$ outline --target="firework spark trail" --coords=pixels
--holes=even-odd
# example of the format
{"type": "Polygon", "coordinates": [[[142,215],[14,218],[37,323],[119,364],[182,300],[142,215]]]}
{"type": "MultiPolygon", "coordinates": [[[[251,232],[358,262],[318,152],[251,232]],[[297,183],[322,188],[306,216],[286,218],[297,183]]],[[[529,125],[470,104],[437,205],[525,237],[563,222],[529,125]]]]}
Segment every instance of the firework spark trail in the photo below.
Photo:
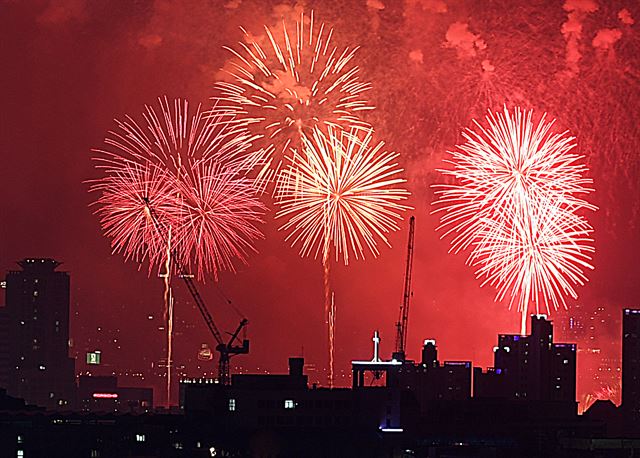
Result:
{"type": "Polygon", "coordinates": [[[482,285],[489,284],[497,288],[496,300],[502,300],[509,294],[509,306],[516,304],[522,315],[521,332],[525,334],[527,312],[531,303],[538,312],[542,302],[547,311],[566,305],[564,296],[578,297],[573,285],[583,285],[587,280],[583,270],[592,269],[590,255],[593,251],[592,229],[582,212],[597,209],[582,198],[591,191],[591,180],[583,177],[587,170],[580,162],[582,157],[572,152],[576,142],[566,132],[559,134],[550,133],[553,122],[547,123],[544,115],[536,127],[532,121],[532,113],[516,109],[513,114],[505,108],[502,114],[489,114],[486,119],[489,129],[476,122],[477,132],[469,129],[463,133],[466,143],[457,147],[449,161],[453,169],[439,171],[445,176],[452,177],[456,183],[435,186],[438,197],[436,212],[441,212],[441,223],[438,229],[443,231],[441,238],[451,237],[451,252],[470,251],[466,262],[475,267],[477,277],[483,279],[482,285]]]}
{"type": "Polygon", "coordinates": [[[335,362],[335,332],[336,312],[335,299],[334,294],[332,291],[330,301],[330,305],[327,316],[328,316],[329,344],[329,388],[333,388],[334,384],[335,372],[334,368],[335,362]]]}
{"type": "Polygon", "coordinates": [[[300,245],[300,256],[328,256],[329,250],[334,249],[336,262],[342,255],[345,265],[349,263],[350,252],[357,259],[365,257],[365,249],[371,252],[375,258],[378,254],[378,239],[390,246],[385,234],[398,229],[397,222],[402,219],[401,212],[410,208],[402,203],[410,193],[399,186],[406,181],[400,177],[402,170],[395,161],[398,155],[384,151],[382,142],[372,146],[372,131],[354,131],[350,132],[329,130],[328,135],[316,128],[311,139],[304,138],[304,151],[300,154],[296,153],[289,167],[283,170],[283,180],[277,203],[280,207],[275,218],[289,218],[280,228],[289,232],[286,238],[293,246],[300,245]]]}
{"type": "Polygon", "coordinates": [[[166,383],[166,405],[168,408],[171,404],[171,374],[173,326],[173,300],[171,284],[171,228],[169,228],[168,236],[166,246],[166,259],[164,267],[165,271],[159,275],[163,278],[164,288],[164,316],[167,327],[167,346],[166,369],[167,382],[166,383]]]}
{"type": "Polygon", "coordinates": [[[174,300],[171,289],[170,287],[168,296],[167,323],[167,380],[166,391],[167,407],[171,406],[171,395],[172,379],[173,355],[173,326],[174,304],[174,300]]]}
{"type": "Polygon", "coordinates": [[[252,163],[258,164],[256,184],[263,191],[270,182],[276,182],[278,173],[290,147],[300,148],[303,136],[310,134],[315,127],[351,128],[356,126],[369,127],[359,116],[364,112],[373,108],[364,97],[364,93],[369,90],[370,84],[360,80],[359,69],[352,61],[359,47],[341,49],[331,44],[333,29],[326,30],[325,24],[316,25],[312,11],[309,19],[302,14],[294,27],[289,27],[283,18],[281,32],[264,26],[265,37],[260,39],[243,30],[245,41],[240,43],[238,50],[225,47],[233,56],[227,66],[230,81],[216,83],[215,87],[223,103],[223,107],[248,124],[255,131],[264,132],[260,148],[253,156],[252,163]]]}
{"type": "Polygon", "coordinates": [[[322,258],[323,270],[324,300],[325,318],[327,326],[328,337],[329,372],[328,377],[329,387],[332,389],[334,381],[334,317],[332,313],[334,309],[333,294],[330,289],[330,238],[328,230],[329,226],[329,214],[328,210],[330,206],[330,189],[326,189],[326,204],[323,216],[324,220],[324,227],[323,254],[322,258]]]}

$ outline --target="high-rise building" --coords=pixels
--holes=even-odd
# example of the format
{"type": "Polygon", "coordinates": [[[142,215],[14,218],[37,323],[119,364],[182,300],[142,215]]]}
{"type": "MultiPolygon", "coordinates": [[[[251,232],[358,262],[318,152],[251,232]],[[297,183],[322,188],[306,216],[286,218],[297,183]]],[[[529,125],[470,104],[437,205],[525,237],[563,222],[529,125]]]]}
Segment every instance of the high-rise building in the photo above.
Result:
{"type": "Polygon", "coordinates": [[[8,346],[9,341],[8,330],[8,316],[6,311],[6,307],[0,307],[0,388],[6,388],[8,383],[10,372],[10,368],[11,366],[9,361],[8,346]]]}
{"type": "Polygon", "coordinates": [[[60,263],[52,259],[33,259],[29,258],[18,262],[22,270],[9,272],[6,277],[6,332],[8,336],[8,352],[9,371],[7,390],[10,395],[24,399],[29,403],[49,408],[68,407],[75,399],[75,375],[74,360],[69,357],[69,315],[70,281],[68,273],[56,271],[60,263]]]}
{"type": "Polygon", "coordinates": [[[576,368],[576,344],[553,343],[553,324],[543,315],[532,315],[531,334],[527,336],[515,335],[499,335],[498,344],[494,349],[494,367],[484,373],[480,370],[474,371],[474,397],[498,397],[514,399],[575,402],[576,368]]]}
{"type": "Polygon", "coordinates": [[[640,417],[640,310],[634,309],[623,309],[622,340],[622,406],[625,411],[633,417],[640,417]]]}

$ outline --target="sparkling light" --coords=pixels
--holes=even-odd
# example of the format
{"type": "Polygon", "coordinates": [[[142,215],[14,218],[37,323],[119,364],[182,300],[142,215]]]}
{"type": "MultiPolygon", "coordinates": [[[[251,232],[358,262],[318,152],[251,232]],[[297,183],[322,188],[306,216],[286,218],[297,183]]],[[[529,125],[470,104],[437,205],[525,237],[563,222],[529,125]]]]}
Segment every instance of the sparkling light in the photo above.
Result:
{"type": "Polygon", "coordinates": [[[275,217],[288,219],[280,229],[289,232],[287,239],[295,246],[300,245],[300,255],[317,257],[321,253],[326,258],[333,244],[337,261],[341,254],[346,265],[351,252],[357,259],[365,257],[365,248],[375,256],[379,255],[378,240],[390,245],[385,234],[398,229],[397,222],[402,219],[401,212],[409,208],[402,203],[410,193],[399,186],[407,180],[400,177],[402,170],[395,161],[399,154],[383,151],[383,142],[373,145],[371,130],[350,132],[329,130],[328,135],[316,127],[312,137],[304,139],[304,149],[301,154],[296,153],[290,164],[282,173],[282,181],[277,203],[282,208],[275,217]]]}
{"type": "Polygon", "coordinates": [[[225,68],[228,73],[228,81],[222,81],[215,84],[225,108],[251,126],[253,132],[262,132],[261,149],[255,152],[252,162],[257,163],[257,183],[262,189],[275,180],[290,147],[300,148],[302,135],[310,135],[315,127],[351,128],[356,126],[369,127],[360,117],[361,112],[372,109],[364,95],[371,85],[360,80],[358,68],[352,61],[358,48],[339,48],[331,43],[333,30],[315,22],[313,13],[306,19],[302,13],[299,20],[294,23],[289,22],[283,18],[280,28],[264,27],[264,36],[255,36],[243,29],[245,37],[236,49],[224,47],[234,55],[225,68]]]}
{"type": "Polygon", "coordinates": [[[211,274],[216,280],[220,270],[233,270],[232,258],[246,263],[247,252],[252,249],[252,241],[262,235],[256,226],[264,209],[252,187],[252,182],[245,177],[247,152],[251,149],[252,136],[233,117],[220,111],[204,112],[198,107],[193,116],[189,116],[187,102],[178,100],[171,104],[165,99],[159,99],[159,111],[148,105],[143,116],[145,123],[141,126],[128,116],[124,122],[117,121],[118,130],[107,134],[105,149],[94,150],[96,167],[103,171],[103,178],[91,181],[91,190],[101,194],[95,203],[105,233],[112,241],[112,249],[140,262],[148,259],[150,270],[160,266],[166,256],[167,235],[171,230],[174,252],[178,254],[181,263],[194,269],[200,279],[211,274]],[[149,208],[165,231],[158,230],[151,217],[149,208]]]}
{"type": "Polygon", "coordinates": [[[544,117],[534,126],[531,113],[517,108],[512,113],[505,108],[503,112],[486,116],[487,128],[476,122],[477,132],[467,128],[463,135],[467,142],[450,152],[452,169],[440,171],[444,176],[453,178],[454,184],[436,185],[437,204],[441,217],[442,237],[451,236],[451,252],[469,251],[467,263],[475,267],[478,279],[497,288],[496,301],[508,296],[510,308],[514,303],[522,314],[521,332],[526,332],[526,318],[530,305],[534,303],[537,314],[542,303],[547,312],[560,306],[566,307],[564,296],[578,297],[573,286],[583,284],[587,279],[583,271],[592,269],[590,255],[593,251],[592,228],[584,216],[584,210],[596,210],[583,197],[590,192],[591,180],[583,177],[587,170],[581,163],[583,157],[573,152],[576,141],[565,132],[558,134],[550,132],[553,122],[547,122],[544,117]]]}

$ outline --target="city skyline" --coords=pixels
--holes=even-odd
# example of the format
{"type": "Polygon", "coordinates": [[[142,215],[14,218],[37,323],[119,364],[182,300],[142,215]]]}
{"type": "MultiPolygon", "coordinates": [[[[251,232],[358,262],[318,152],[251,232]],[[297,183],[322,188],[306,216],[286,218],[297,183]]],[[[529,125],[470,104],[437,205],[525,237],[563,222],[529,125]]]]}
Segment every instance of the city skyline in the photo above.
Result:
{"type": "MultiPolygon", "coordinates": [[[[542,66],[505,47],[509,40],[493,30],[494,10],[484,12],[467,3],[427,2],[429,6],[362,1],[341,9],[333,2],[310,2],[304,6],[334,27],[338,43],[358,43],[361,72],[374,83],[370,94],[378,110],[376,131],[389,149],[400,153],[417,222],[412,300],[407,349],[415,359],[424,338],[435,338],[444,350],[444,359],[469,359],[481,367],[489,366],[496,334],[517,332],[520,318],[503,303],[493,303],[494,290],[480,287],[464,260],[447,254],[448,247],[435,231],[437,217],[431,214],[432,190],[445,152],[460,142],[459,132],[487,110],[518,102],[557,118],[558,126],[577,136],[578,150],[587,155],[595,185],[594,201],[602,209],[591,217],[595,230],[595,270],[568,310],[550,314],[557,327],[585,308],[583,320],[604,304],[614,316],[625,307],[637,307],[640,288],[634,255],[638,250],[639,199],[636,187],[639,163],[631,157],[626,176],[620,176],[619,149],[640,143],[636,118],[619,107],[631,105],[640,95],[637,83],[624,85],[626,68],[639,68],[632,50],[640,43],[635,23],[640,17],[637,6],[615,1],[575,16],[559,3],[547,9],[545,30],[531,27],[532,55],[543,58],[542,66]],[[544,85],[538,92],[525,88],[559,80],[564,71],[574,71],[573,80],[587,84],[601,104],[564,110],[563,94],[544,97],[544,85]],[[466,105],[453,101],[437,102],[430,89],[445,86],[446,71],[434,72],[431,63],[443,58],[443,68],[453,69],[466,105]],[[464,88],[478,86],[486,60],[501,76],[482,98],[464,88]],[[594,142],[586,117],[610,121],[613,140],[594,142]],[[566,37],[561,25],[571,20],[582,21],[584,38],[566,37]],[[594,39],[603,31],[616,29],[622,34],[607,47],[594,39]],[[589,80],[588,66],[596,67],[610,83],[608,89],[589,80]],[[582,60],[569,64],[566,57],[575,38],[582,60]],[[514,71],[523,58],[524,78],[514,71]],[[612,92],[623,84],[630,96],[612,92]],[[389,63],[379,55],[394,56],[389,63]]],[[[291,13],[295,8],[277,3],[229,2],[222,7],[198,5],[198,14],[187,14],[179,7],[142,2],[132,7],[100,7],[79,1],[63,8],[53,3],[3,5],[7,12],[0,18],[11,68],[1,76],[8,103],[2,125],[4,167],[0,264],[3,274],[26,256],[55,258],[72,275],[71,332],[75,348],[90,349],[105,332],[116,345],[102,356],[118,370],[128,370],[162,359],[163,282],[143,267],[112,254],[91,207],[85,181],[97,177],[90,160],[90,150],[100,145],[115,118],[139,111],[163,94],[206,104],[227,57],[221,46],[240,40],[240,24],[256,30],[264,23],[277,23],[276,15],[291,13]]],[[[218,286],[248,318],[252,352],[233,363],[249,368],[264,367],[274,372],[285,370],[281,355],[301,354],[321,371],[327,366],[322,266],[312,259],[300,259],[274,223],[267,223],[257,251],[236,274],[224,273],[218,286]]],[[[338,314],[336,318],[337,370],[346,372],[352,356],[369,354],[370,333],[376,328],[383,334],[382,353],[390,356],[402,294],[407,220],[389,238],[392,248],[382,248],[380,257],[343,266],[333,263],[331,278],[338,314]]],[[[184,286],[176,286],[176,361],[196,358],[203,342],[214,345],[184,286]]],[[[228,332],[234,330],[237,319],[210,279],[199,286],[220,328],[228,332]]],[[[536,7],[521,4],[513,10],[514,20],[501,26],[518,38],[518,17],[532,24],[536,7]]],[[[616,324],[605,322],[599,335],[619,339],[616,324]]],[[[574,86],[565,82],[584,103],[588,99],[574,86]]]]}

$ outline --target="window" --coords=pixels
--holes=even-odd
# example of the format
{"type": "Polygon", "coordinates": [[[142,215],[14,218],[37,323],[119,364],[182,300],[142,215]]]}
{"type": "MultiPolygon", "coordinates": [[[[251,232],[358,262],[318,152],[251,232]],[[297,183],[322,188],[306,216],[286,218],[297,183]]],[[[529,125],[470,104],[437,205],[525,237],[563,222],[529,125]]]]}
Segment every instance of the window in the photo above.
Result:
{"type": "Polygon", "coordinates": [[[136,434],[136,442],[145,442],[146,439],[145,434],[136,434]]]}
{"type": "Polygon", "coordinates": [[[24,456],[24,451],[20,449],[18,450],[17,451],[17,458],[23,458],[24,456]]]}
{"type": "Polygon", "coordinates": [[[287,409],[293,409],[295,408],[295,404],[293,400],[289,399],[288,399],[284,401],[284,408],[287,409]]]}
{"type": "Polygon", "coordinates": [[[23,439],[22,435],[18,435],[17,438],[17,444],[21,444],[23,443],[23,439]]]}
{"type": "Polygon", "coordinates": [[[100,453],[99,450],[92,449],[90,453],[90,457],[93,458],[98,458],[100,457],[100,453]]]}
{"type": "Polygon", "coordinates": [[[235,411],[236,409],[236,401],[234,398],[230,398],[228,404],[228,410],[231,411],[235,411]]]}

